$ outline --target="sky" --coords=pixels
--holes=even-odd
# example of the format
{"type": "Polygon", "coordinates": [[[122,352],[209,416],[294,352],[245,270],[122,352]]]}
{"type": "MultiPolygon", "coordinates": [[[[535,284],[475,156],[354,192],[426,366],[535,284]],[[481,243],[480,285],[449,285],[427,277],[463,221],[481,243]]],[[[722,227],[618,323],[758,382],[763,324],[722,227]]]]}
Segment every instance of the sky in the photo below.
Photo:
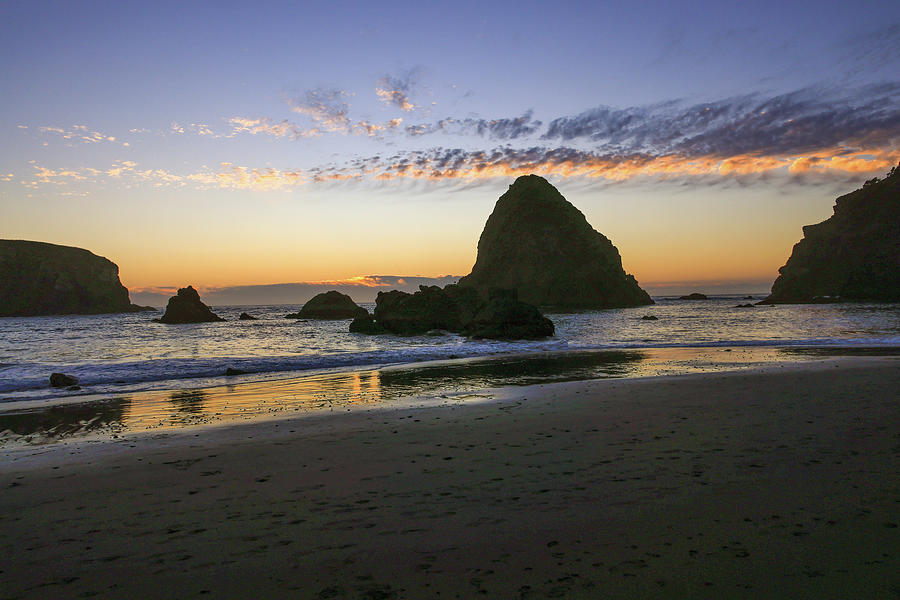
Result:
{"type": "Polygon", "coordinates": [[[360,302],[402,280],[445,282],[471,271],[481,230],[497,199],[518,176],[535,172],[545,177],[619,248],[625,269],[652,293],[767,291],[806,225],[830,217],[835,199],[900,162],[900,3],[882,2],[414,2],[0,2],[0,236],[84,247],[115,262],[133,298],[163,297],[190,283],[204,294],[261,302],[330,285],[346,288],[360,302]]]}

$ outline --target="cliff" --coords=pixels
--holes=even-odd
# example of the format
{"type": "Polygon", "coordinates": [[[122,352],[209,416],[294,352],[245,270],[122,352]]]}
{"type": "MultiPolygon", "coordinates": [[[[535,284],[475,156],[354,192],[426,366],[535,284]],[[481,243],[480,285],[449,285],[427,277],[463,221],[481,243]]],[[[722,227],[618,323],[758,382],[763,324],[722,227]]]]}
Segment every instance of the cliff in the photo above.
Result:
{"type": "Polygon", "coordinates": [[[893,168],[883,181],[876,178],[867,182],[862,188],[837,198],[832,217],[820,223],[803,227],[804,237],[795,246],[786,264],[778,270],[780,274],[773,284],[771,295],[759,304],[834,302],[846,301],[900,302],[900,166],[893,168]]]}
{"type": "Polygon", "coordinates": [[[559,309],[599,309],[654,304],[648,294],[640,288],[634,277],[624,272],[619,252],[607,237],[593,229],[581,212],[564,198],[555,187],[543,178],[535,175],[520,176],[499,199],[489,217],[479,240],[477,258],[471,273],[459,280],[459,286],[477,288],[484,296],[493,288],[516,289],[520,300],[527,303],[559,309]]]}
{"type": "Polygon", "coordinates": [[[41,242],[14,240],[0,240],[0,316],[29,316],[63,314],[93,314],[137,311],[142,309],[130,303],[127,289],[121,283],[118,276],[118,266],[104,257],[97,256],[87,250],[41,242]]]}

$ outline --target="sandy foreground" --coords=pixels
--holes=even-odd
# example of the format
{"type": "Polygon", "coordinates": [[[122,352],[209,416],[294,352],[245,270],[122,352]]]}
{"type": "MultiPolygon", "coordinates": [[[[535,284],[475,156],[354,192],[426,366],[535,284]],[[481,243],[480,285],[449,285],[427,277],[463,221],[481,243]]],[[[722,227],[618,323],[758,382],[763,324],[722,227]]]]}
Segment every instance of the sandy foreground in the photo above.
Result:
{"type": "Polygon", "coordinates": [[[900,359],[847,357],[740,372],[575,382],[494,390],[492,402],[461,406],[365,411],[187,431],[179,434],[131,436],[114,442],[9,450],[0,455],[0,598],[505,598],[900,598],[900,359]]]}

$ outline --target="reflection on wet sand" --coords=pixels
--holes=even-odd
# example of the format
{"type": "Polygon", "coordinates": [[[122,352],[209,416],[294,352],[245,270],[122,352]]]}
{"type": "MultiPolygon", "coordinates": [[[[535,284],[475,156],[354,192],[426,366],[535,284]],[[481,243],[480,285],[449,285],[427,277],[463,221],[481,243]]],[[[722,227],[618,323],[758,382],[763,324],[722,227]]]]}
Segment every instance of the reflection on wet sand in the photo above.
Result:
{"type": "Polygon", "coordinates": [[[605,352],[586,352],[528,356],[517,356],[500,359],[472,361],[398,369],[386,369],[381,372],[382,385],[393,393],[403,396],[413,396],[440,390],[458,389],[462,391],[517,385],[528,385],[600,378],[628,376],[646,356],[640,351],[609,351],[605,352]]]}
{"type": "Polygon", "coordinates": [[[5,413],[0,413],[0,444],[14,439],[26,443],[44,443],[72,437],[83,437],[93,433],[103,433],[115,435],[124,429],[125,416],[132,400],[126,396],[98,402],[61,405],[39,410],[5,413]]]}
{"type": "Polygon", "coordinates": [[[75,437],[107,437],[123,433],[186,428],[215,423],[228,423],[318,412],[382,406],[413,398],[420,405],[464,402],[480,389],[616,377],[631,377],[728,370],[783,361],[808,360],[824,357],[821,351],[802,353],[775,348],[673,348],[614,351],[588,351],[493,357],[408,365],[364,371],[317,374],[282,380],[239,383],[199,390],[157,391],[87,403],[0,412],[0,446],[47,443],[75,437]]]}
{"type": "Polygon", "coordinates": [[[203,403],[207,396],[206,390],[184,390],[170,393],[170,400],[176,411],[185,415],[194,415],[201,414],[204,409],[203,403]]]}

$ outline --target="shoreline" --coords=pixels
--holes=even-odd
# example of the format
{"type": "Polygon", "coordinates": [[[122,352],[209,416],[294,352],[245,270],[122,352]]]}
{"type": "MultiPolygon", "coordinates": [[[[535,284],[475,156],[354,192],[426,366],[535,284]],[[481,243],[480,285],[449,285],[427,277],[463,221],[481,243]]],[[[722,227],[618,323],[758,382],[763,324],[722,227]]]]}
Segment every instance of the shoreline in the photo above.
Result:
{"type": "Polygon", "coordinates": [[[269,597],[404,598],[475,596],[514,598],[739,597],[805,598],[888,597],[900,587],[900,536],[896,518],[900,487],[894,478],[900,459],[893,423],[900,421],[900,402],[892,392],[900,383],[898,359],[857,357],[726,372],[568,382],[498,389],[490,402],[414,409],[377,410],[210,428],[202,436],[187,431],[76,448],[62,446],[1,464],[0,509],[4,515],[0,548],[5,557],[3,598],[97,593],[105,597],[162,597],[177,589],[180,597],[262,594],[269,597]]]}
{"type": "Polygon", "coordinates": [[[477,397],[485,389],[610,378],[628,378],[751,369],[771,365],[817,362],[836,356],[895,356],[900,354],[900,346],[856,347],[701,346],[624,349],[581,349],[513,353],[388,365],[381,367],[305,373],[264,380],[237,380],[220,385],[112,394],[89,394],[0,403],[0,450],[77,441],[110,441],[141,433],[150,434],[304,416],[315,413],[465,403],[467,397],[477,397]]]}
{"type": "Polygon", "coordinates": [[[824,347],[714,346],[595,350],[591,349],[504,354],[388,365],[383,367],[308,373],[273,379],[228,382],[224,385],[115,394],[80,395],[50,399],[0,403],[0,452],[11,449],[83,442],[101,443],[128,437],[185,431],[189,432],[253,422],[311,416],[319,413],[348,412],[464,404],[497,388],[600,379],[621,379],[754,369],[793,364],[810,364],[840,357],[900,356],[900,347],[824,347]]]}

